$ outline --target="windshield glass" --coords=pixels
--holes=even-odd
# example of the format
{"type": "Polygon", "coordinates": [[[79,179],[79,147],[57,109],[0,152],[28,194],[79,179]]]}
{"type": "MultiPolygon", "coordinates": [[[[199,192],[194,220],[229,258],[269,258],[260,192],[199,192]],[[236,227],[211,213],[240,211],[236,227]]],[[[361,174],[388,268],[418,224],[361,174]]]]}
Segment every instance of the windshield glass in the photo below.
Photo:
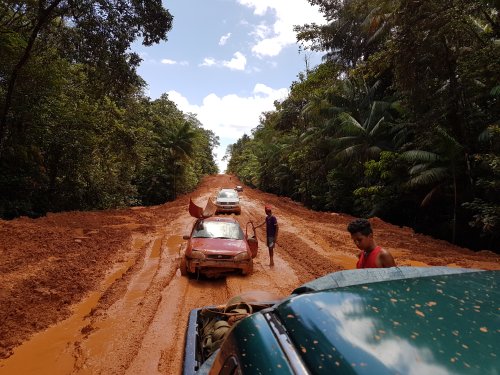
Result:
{"type": "Polygon", "coordinates": [[[199,221],[193,232],[193,238],[222,238],[229,239],[242,240],[244,236],[243,232],[240,226],[236,223],[227,222],[209,221],[210,222],[203,221],[199,221]]]}
{"type": "Polygon", "coordinates": [[[237,198],[238,196],[237,192],[236,191],[228,190],[227,191],[223,191],[219,192],[218,198],[237,198]]]}

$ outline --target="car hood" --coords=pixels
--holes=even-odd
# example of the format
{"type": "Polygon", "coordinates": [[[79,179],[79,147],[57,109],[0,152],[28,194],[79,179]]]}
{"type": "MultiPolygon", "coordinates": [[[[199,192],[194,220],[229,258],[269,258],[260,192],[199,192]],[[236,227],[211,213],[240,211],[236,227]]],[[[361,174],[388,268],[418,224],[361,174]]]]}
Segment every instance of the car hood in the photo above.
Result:
{"type": "Polygon", "coordinates": [[[239,203],[239,199],[237,198],[217,198],[217,203],[239,203]]]}
{"type": "Polygon", "coordinates": [[[191,241],[191,245],[192,249],[202,250],[206,253],[214,253],[235,254],[239,253],[243,251],[247,251],[247,247],[245,241],[241,240],[220,239],[212,238],[193,238],[191,241]]]}
{"type": "Polygon", "coordinates": [[[338,368],[347,372],[353,366],[361,373],[409,373],[411,369],[418,373],[431,373],[450,374],[463,373],[466,369],[482,369],[483,373],[493,373],[499,364],[496,355],[492,355],[498,345],[497,338],[500,320],[497,310],[500,293],[497,288],[500,277],[500,272],[487,271],[441,276],[435,276],[375,283],[320,291],[293,296],[276,307],[276,311],[292,340],[301,351],[301,355],[312,369],[320,362],[325,369],[338,368]]]}

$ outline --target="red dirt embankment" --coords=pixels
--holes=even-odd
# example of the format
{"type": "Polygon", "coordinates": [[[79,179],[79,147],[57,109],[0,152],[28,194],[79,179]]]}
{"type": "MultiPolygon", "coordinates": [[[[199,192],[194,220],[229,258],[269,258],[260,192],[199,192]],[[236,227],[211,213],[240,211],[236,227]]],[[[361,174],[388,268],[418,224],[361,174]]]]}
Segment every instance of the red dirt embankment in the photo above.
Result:
{"type": "MultiPolygon", "coordinates": [[[[245,187],[241,194],[242,214],[236,217],[244,227],[249,220],[259,223],[264,219],[264,204],[272,204],[280,226],[280,235],[275,253],[275,267],[269,268],[263,230],[258,230],[260,251],[255,261],[255,273],[248,277],[232,276],[218,280],[197,280],[181,277],[178,269],[178,257],[183,245],[182,235],[187,234],[193,221],[187,211],[189,196],[202,204],[221,187],[232,187],[240,182],[234,177],[220,175],[206,178],[196,192],[160,206],[96,212],[72,212],[48,215],[37,220],[22,218],[0,223],[0,374],[69,374],[179,374],[182,364],[183,337],[190,309],[205,305],[223,303],[232,296],[248,290],[266,290],[284,296],[300,284],[337,270],[354,268],[358,252],[346,231],[346,226],[353,218],[347,215],[314,212],[291,200],[245,187]]],[[[469,268],[500,269],[500,256],[488,251],[475,252],[394,226],[375,218],[372,222],[377,243],[391,251],[398,265],[444,265],[469,268]]]]}

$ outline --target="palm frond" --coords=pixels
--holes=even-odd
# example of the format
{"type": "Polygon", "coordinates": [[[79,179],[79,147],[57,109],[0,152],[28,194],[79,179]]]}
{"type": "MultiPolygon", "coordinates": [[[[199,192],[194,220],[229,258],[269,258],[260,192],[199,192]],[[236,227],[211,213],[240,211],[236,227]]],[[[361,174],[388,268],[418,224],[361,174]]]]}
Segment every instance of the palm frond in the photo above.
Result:
{"type": "Polygon", "coordinates": [[[409,174],[412,175],[420,174],[421,173],[427,169],[428,169],[428,164],[422,163],[424,164],[419,164],[415,165],[409,169],[409,174]]]}
{"type": "Polygon", "coordinates": [[[353,117],[349,113],[344,112],[339,115],[339,120],[341,121],[340,126],[338,130],[339,134],[358,135],[365,134],[366,132],[363,126],[353,117]]]}
{"type": "Polygon", "coordinates": [[[439,134],[440,138],[444,141],[447,146],[456,151],[463,149],[463,146],[454,138],[443,128],[443,127],[439,126],[435,129],[438,134],[439,134]]]}
{"type": "Polygon", "coordinates": [[[370,136],[373,136],[378,133],[379,130],[384,123],[385,119],[384,117],[381,117],[378,121],[369,132],[370,136]]]}
{"type": "Polygon", "coordinates": [[[359,150],[362,149],[362,145],[357,144],[359,145],[353,145],[344,149],[340,151],[336,154],[336,157],[340,159],[352,159],[360,156],[360,154],[359,150]]]}
{"type": "Polygon", "coordinates": [[[400,157],[404,160],[411,162],[433,162],[442,160],[440,156],[437,154],[432,152],[421,150],[412,150],[401,153],[400,157]]]}
{"type": "Polygon", "coordinates": [[[381,26],[379,26],[377,30],[369,37],[367,41],[367,45],[380,41],[383,37],[383,36],[387,35],[388,31],[390,30],[389,26],[386,22],[382,22],[381,26]]]}
{"type": "Polygon", "coordinates": [[[425,196],[420,205],[423,207],[427,206],[432,201],[434,197],[441,189],[443,185],[444,184],[440,184],[436,186],[425,196]]]}
{"type": "Polygon", "coordinates": [[[423,171],[416,176],[412,178],[408,181],[408,186],[420,186],[433,185],[441,182],[449,177],[447,168],[441,167],[438,167],[429,169],[423,171]]]}

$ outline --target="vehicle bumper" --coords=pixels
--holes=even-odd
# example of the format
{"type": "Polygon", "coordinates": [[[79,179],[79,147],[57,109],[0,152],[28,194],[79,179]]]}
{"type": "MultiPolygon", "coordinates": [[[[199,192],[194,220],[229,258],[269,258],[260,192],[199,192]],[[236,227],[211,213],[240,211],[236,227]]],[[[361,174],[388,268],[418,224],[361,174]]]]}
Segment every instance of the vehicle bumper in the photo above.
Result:
{"type": "Polygon", "coordinates": [[[236,261],[221,260],[209,259],[202,260],[196,259],[187,259],[187,266],[188,272],[193,273],[198,269],[203,273],[207,271],[212,270],[216,273],[220,273],[225,271],[229,272],[235,270],[241,270],[245,272],[249,271],[252,267],[252,260],[236,261]]]}
{"type": "Polygon", "coordinates": [[[217,206],[216,211],[216,213],[235,213],[240,214],[241,212],[241,207],[239,206],[225,207],[221,206],[217,206]]]}

